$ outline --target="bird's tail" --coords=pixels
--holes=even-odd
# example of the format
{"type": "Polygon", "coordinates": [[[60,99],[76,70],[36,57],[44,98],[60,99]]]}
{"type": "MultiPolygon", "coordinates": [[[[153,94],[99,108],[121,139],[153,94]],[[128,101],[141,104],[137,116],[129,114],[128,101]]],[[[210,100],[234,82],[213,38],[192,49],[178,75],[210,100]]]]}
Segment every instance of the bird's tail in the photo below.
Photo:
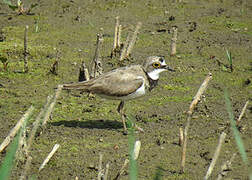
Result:
{"type": "Polygon", "coordinates": [[[70,89],[83,90],[87,90],[88,92],[88,85],[84,82],[80,82],[78,83],[64,84],[62,85],[62,89],[65,90],[69,89],[70,91],[70,89]]]}

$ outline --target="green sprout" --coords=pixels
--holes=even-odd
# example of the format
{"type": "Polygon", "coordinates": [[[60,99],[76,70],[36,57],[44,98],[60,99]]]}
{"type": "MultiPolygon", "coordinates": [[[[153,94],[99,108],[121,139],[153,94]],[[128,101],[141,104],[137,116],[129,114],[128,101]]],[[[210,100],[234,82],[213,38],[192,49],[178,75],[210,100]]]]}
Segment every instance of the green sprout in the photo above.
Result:
{"type": "Polygon", "coordinates": [[[228,59],[229,65],[231,72],[233,72],[233,62],[231,54],[231,51],[230,53],[227,49],[226,51],[227,59],[228,59]]]}

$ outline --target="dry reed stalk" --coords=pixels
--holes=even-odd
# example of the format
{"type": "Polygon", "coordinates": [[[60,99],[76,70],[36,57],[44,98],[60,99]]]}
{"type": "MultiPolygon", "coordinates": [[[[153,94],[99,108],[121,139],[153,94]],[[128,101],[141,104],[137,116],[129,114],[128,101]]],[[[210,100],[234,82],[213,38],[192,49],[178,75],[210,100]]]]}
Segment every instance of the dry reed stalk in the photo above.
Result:
{"type": "Polygon", "coordinates": [[[17,152],[16,153],[17,160],[24,162],[26,158],[26,151],[27,147],[26,134],[27,136],[26,129],[26,122],[27,124],[26,120],[22,125],[21,130],[20,128],[21,134],[21,135],[19,139],[17,152]]]}
{"type": "Polygon", "coordinates": [[[29,152],[32,142],[34,139],[36,133],[39,126],[40,124],[41,126],[41,119],[44,114],[45,114],[46,110],[49,106],[52,99],[52,96],[48,96],[47,99],[47,101],[43,108],[41,110],[39,114],[36,118],[33,124],[33,127],[28,138],[27,142],[27,146],[25,150],[27,152],[25,152],[27,157],[29,156],[29,152]]]}
{"type": "Polygon", "coordinates": [[[187,137],[190,124],[190,123],[194,109],[199,101],[202,95],[206,89],[209,82],[212,78],[212,74],[210,73],[209,73],[201,85],[193,100],[190,105],[189,110],[187,113],[188,114],[187,121],[184,132],[184,139],[182,151],[181,168],[181,172],[183,172],[184,174],[185,166],[186,153],[187,141],[187,137]]]}
{"type": "Polygon", "coordinates": [[[118,41],[119,27],[119,16],[117,16],[116,19],[115,31],[114,38],[114,43],[112,52],[115,51],[118,46],[119,46],[118,41]]]}
{"type": "Polygon", "coordinates": [[[218,175],[217,180],[221,180],[224,176],[226,176],[229,171],[231,167],[231,165],[234,159],[237,154],[238,153],[233,153],[232,158],[231,156],[230,160],[226,161],[221,167],[221,170],[218,175]]]}
{"type": "Polygon", "coordinates": [[[129,161],[128,159],[125,159],[124,163],[117,175],[114,179],[115,180],[119,180],[121,175],[122,175],[125,170],[126,166],[128,165],[129,161]]]}
{"type": "Polygon", "coordinates": [[[26,74],[29,70],[28,65],[28,54],[29,54],[27,46],[27,37],[28,27],[30,26],[26,25],[25,27],[24,38],[24,71],[26,74]]]}
{"type": "Polygon", "coordinates": [[[212,160],[209,167],[207,172],[204,178],[204,180],[207,180],[210,176],[212,172],[218,158],[220,153],[221,147],[225,139],[226,135],[225,131],[224,133],[223,131],[222,134],[220,136],[217,148],[216,149],[212,160]]]}
{"type": "Polygon", "coordinates": [[[45,115],[42,121],[42,126],[44,126],[47,122],[51,114],[56,103],[56,101],[59,97],[62,90],[62,85],[58,85],[58,87],[55,93],[54,99],[53,100],[49,106],[48,107],[47,112],[46,110],[45,115]]]}
{"type": "Polygon", "coordinates": [[[184,134],[183,129],[181,126],[179,129],[179,146],[182,146],[184,141],[184,134]]]}
{"type": "Polygon", "coordinates": [[[107,163],[106,166],[104,177],[104,180],[108,180],[108,176],[109,168],[109,163],[107,163]]]}
{"type": "Polygon", "coordinates": [[[177,55],[176,54],[176,49],[177,35],[177,27],[175,26],[172,27],[172,31],[173,35],[172,33],[171,46],[171,56],[177,55]]]}
{"type": "Polygon", "coordinates": [[[122,49],[119,61],[123,61],[125,59],[128,45],[129,45],[130,38],[130,34],[129,33],[126,39],[124,46],[123,44],[123,49],[122,49]]]}
{"type": "Polygon", "coordinates": [[[28,157],[25,164],[24,170],[22,174],[19,179],[20,180],[28,179],[27,175],[30,169],[31,161],[32,161],[32,157],[30,156],[28,156],[28,157]]]}
{"type": "Polygon", "coordinates": [[[86,66],[84,61],[82,61],[81,66],[79,70],[79,80],[78,78],[79,82],[83,81],[87,81],[91,79],[90,78],[87,66],[86,66]]]}
{"type": "Polygon", "coordinates": [[[121,37],[122,25],[119,25],[118,29],[117,42],[117,48],[120,49],[121,47],[121,37]]]}
{"type": "Polygon", "coordinates": [[[246,102],[239,116],[239,117],[236,122],[236,126],[238,126],[244,114],[249,103],[249,100],[247,101],[246,102]]]}
{"type": "Polygon", "coordinates": [[[92,75],[94,78],[102,74],[103,69],[102,68],[101,58],[100,51],[103,39],[103,38],[102,34],[99,34],[98,32],[97,36],[96,47],[95,54],[93,60],[92,71],[92,75]]]}
{"type": "Polygon", "coordinates": [[[98,171],[98,175],[97,179],[100,180],[102,179],[103,175],[102,163],[103,155],[102,153],[99,153],[99,160],[98,171]]]}
{"type": "Polygon", "coordinates": [[[52,150],[45,159],[41,165],[39,169],[40,172],[49,161],[51,158],[55,153],[60,146],[59,144],[55,144],[52,150]]]}
{"type": "Polygon", "coordinates": [[[31,105],[30,107],[25,113],[22,117],[17,123],[14,128],[10,131],[8,135],[5,139],[0,146],[0,152],[2,152],[9,144],[13,139],[17,133],[18,131],[21,127],[26,119],[27,119],[31,116],[34,109],[33,105],[32,107],[31,105]]]}
{"type": "Polygon", "coordinates": [[[129,57],[130,54],[136,41],[137,35],[139,32],[140,27],[141,29],[142,24],[143,23],[139,22],[138,23],[131,39],[131,41],[130,41],[126,51],[126,55],[125,58],[129,57]]]}
{"type": "Polygon", "coordinates": [[[115,31],[114,36],[114,41],[113,48],[111,52],[111,59],[113,56],[117,56],[117,54],[120,54],[121,48],[121,33],[122,27],[119,23],[119,16],[117,16],[116,19],[115,31]]]}
{"type": "Polygon", "coordinates": [[[25,164],[25,168],[21,177],[20,178],[21,180],[23,179],[27,179],[27,176],[26,178],[28,171],[29,173],[32,158],[29,154],[30,149],[32,142],[34,139],[36,133],[41,121],[42,116],[45,112],[49,105],[52,99],[52,96],[48,96],[47,99],[47,101],[43,108],[41,109],[39,114],[36,118],[33,124],[33,127],[27,141],[27,145],[25,149],[26,160],[25,164]]]}

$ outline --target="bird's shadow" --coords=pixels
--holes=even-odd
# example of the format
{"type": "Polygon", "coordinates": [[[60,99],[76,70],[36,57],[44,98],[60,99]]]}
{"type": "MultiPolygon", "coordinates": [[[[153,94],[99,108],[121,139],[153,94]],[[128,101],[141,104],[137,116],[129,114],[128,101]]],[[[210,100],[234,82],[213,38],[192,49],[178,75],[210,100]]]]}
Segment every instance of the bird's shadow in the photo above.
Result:
{"type": "Polygon", "coordinates": [[[66,121],[68,120],[64,120],[56,122],[51,122],[50,124],[53,126],[60,126],[62,125],[66,127],[76,127],[92,129],[96,128],[97,129],[121,129],[123,127],[122,122],[109,120],[105,120],[101,119],[102,120],[88,120],[84,121],[72,120],[66,121]]]}

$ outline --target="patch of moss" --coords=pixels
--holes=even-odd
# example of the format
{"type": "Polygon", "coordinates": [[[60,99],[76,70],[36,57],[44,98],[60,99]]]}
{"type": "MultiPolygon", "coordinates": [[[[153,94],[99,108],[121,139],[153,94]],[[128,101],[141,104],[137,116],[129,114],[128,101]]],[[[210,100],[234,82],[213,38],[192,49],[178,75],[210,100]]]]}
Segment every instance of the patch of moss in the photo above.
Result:
{"type": "Polygon", "coordinates": [[[169,90],[174,91],[174,90],[179,91],[186,92],[184,91],[189,91],[190,89],[190,87],[186,87],[178,86],[174,85],[174,86],[169,84],[167,85],[163,85],[163,87],[165,90],[169,90]]]}
{"type": "Polygon", "coordinates": [[[191,96],[186,96],[182,97],[178,96],[164,96],[162,97],[151,97],[148,102],[149,103],[154,105],[154,104],[158,106],[163,105],[166,103],[171,102],[189,102],[193,99],[192,98],[191,96]]]}

